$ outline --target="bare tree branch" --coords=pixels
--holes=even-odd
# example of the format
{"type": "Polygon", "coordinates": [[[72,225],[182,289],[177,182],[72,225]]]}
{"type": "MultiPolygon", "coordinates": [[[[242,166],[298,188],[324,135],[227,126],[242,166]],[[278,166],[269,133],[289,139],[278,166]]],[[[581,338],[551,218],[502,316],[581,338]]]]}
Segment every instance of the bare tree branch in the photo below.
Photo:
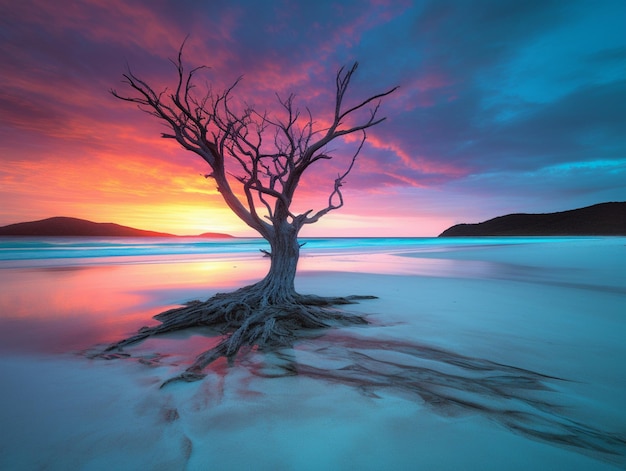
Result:
{"type": "Polygon", "coordinates": [[[284,98],[276,96],[281,113],[274,115],[259,111],[242,103],[236,110],[232,104],[233,91],[241,81],[241,76],[222,92],[215,92],[208,85],[204,93],[197,93],[196,76],[209,68],[204,66],[187,69],[183,61],[184,40],[175,59],[171,61],[176,70],[177,79],[174,87],[157,92],[130,70],[123,74],[124,82],[131,90],[131,94],[123,95],[111,89],[113,95],[122,100],[134,103],[143,111],[163,121],[170,131],[161,133],[162,138],[174,139],[184,148],[200,156],[212,169],[205,177],[213,179],[226,203],[244,222],[267,238],[271,238],[276,226],[289,222],[297,232],[303,224],[312,224],[331,211],[342,207],[344,202],[341,189],[366,141],[366,130],[383,122],[386,118],[377,116],[381,100],[395,91],[397,87],[369,97],[352,106],[344,105],[349,86],[358,64],[340,68],[335,77],[336,88],[334,108],[331,125],[325,129],[316,129],[311,111],[308,107],[304,116],[295,104],[295,95],[291,94],[284,98]],[[329,194],[327,207],[316,211],[311,210],[299,215],[293,214],[290,208],[301,177],[313,163],[334,159],[327,146],[335,139],[362,131],[362,138],[344,173],[337,175],[329,194]],[[234,172],[227,171],[227,165],[234,164],[239,169],[234,172]],[[271,142],[274,151],[269,154],[266,150],[271,142]],[[235,193],[233,185],[239,188],[235,193]]]}
{"type": "Polygon", "coordinates": [[[307,217],[313,210],[308,211],[303,218],[300,218],[301,224],[311,224],[317,222],[321,217],[334,210],[341,208],[344,203],[343,196],[341,192],[341,188],[343,185],[345,179],[352,170],[358,156],[362,149],[367,137],[364,129],[362,132],[363,136],[359,145],[352,157],[349,166],[343,174],[338,175],[334,182],[334,188],[328,199],[328,203],[327,207],[315,213],[312,217],[307,217]],[[339,199],[337,203],[334,202],[336,198],[339,199]]]}
{"type": "Polygon", "coordinates": [[[269,272],[261,281],[228,294],[219,294],[204,302],[194,302],[180,308],[171,309],[156,316],[161,325],[142,329],[136,334],[108,347],[106,351],[115,350],[154,335],[201,325],[217,327],[227,335],[217,346],[199,355],[191,366],[179,376],[164,382],[196,380],[202,377],[202,369],[221,356],[232,358],[244,346],[266,348],[284,347],[291,344],[300,330],[319,329],[336,323],[361,324],[368,322],[361,316],[348,315],[327,306],[350,303],[355,299],[368,299],[372,297],[325,298],[298,295],[294,282],[301,245],[297,237],[304,224],[311,224],[344,204],[342,188],[366,142],[366,129],[381,123],[385,119],[378,116],[380,101],[396,89],[368,97],[351,106],[344,105],[349,84],[357,68],[357,63],[337,71],[335,101],[329,127],[317,128],[309,107],[303,113],[298,109],[293,93],[284,98],[277,95],[278,112],[270,113],[233,100],[234,91],[241,78],[221,92],[215,92],[209,84],[203,91],[196,88],[198,76],[208,69],[203,66],[187,69],[183,62],[184,41],[174,61],[176,80],[173,87],[158,92],[129,69],[123,76],[129,95],[110,90],[115,97],[135,104],[142,111],[162,121],[168,127],[161,137],[175,140],[184,148],[200,156],[211,167],[204,177],[213,181],[228,207],[246,224],[257,231],[269,242],[271,250],[261,250],[271,258],[269,272]],[[329,146],[334,140],[361,131],[362,137],[343,172],[338,174],[328,192],[328,201],[325,208],[294,214],[290,208],[302,177],[311,165],[335,158],[329,146]]]}

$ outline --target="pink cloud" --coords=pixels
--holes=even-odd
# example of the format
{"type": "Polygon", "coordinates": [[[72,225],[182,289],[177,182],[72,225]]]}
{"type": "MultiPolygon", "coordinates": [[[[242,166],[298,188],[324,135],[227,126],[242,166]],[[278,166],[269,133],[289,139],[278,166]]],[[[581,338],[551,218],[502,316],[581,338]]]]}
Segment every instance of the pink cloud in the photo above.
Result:
{"type": "Polygon", "coordinates": [[[455,178],[469,174],[468,169],[459,167],[451,163],[446,162],[441,159],[439,160],[435,157],[427,158],[419,154],[419,149],[415,149],[415,153],[411,153],[403,148],[402,144],[385,140],[378,135],[368,136],[368,144],[377,149],[388,151],[399,157],[401,162],[400,167],[402,172],[406,172],[407,169],[426,174],[435,174],[444,175],[450,178],[455,178]]]}
{"type": "Polygon", "coordinates": [[[12,12],[33,26],[52,32],[57,35],[71,31],[79,32],[84,38],[110,44],[132,45],[142,48],[147,47],[157,53],[177,48],[186,33],[177,28],[175,24],[167,23],[167,19],[159,14],[158,10],[147,5],[119,0],[87,0],[72,3],[63,7],[45,0],[34,1],[15,5],[12,12]]]}
{"type": "Polygon", "coordinates": [[[428,72],[419,75],[403,83],[398,93],[399,100],[402,104],[402,108],[406,111],[410,111],[416,108],[428,108],[434,106],[441,100],[448,101],[455,98],[453,87],[455,81],[451,78],[439,72],[428,72]]]}

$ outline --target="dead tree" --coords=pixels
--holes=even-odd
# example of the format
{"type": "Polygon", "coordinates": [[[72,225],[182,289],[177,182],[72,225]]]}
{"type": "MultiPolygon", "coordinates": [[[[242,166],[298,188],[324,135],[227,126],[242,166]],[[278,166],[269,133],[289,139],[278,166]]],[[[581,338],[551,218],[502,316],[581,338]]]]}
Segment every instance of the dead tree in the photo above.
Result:
{"type": "Polygon", "coordinates": [[[158,92],[129,69],[122,77],[131,91],[126,95],[110,90],[114,97],[138,105],[139,109],[165,123],[168,129],[161,137],[175,140],[185,149],[201,157],[211,167],[206,179],[213,180],[225,203],[241,220],[269,242],[271,263],[268,273],[261,281],[228,294],[219,294],[204,302],[194,302],[155,316],[161,325],[140,330],[137,334],[110,346],[110,352],[153,335],[195,326],[214,326],[225,335],[224,340],[215,348],[199,356],[180,379],[191,380],[201,377],[204,367],[220,356],[233,357],[244,345],[264,348],[289,345],[301,330],[326,327],[334,323],[366,323],[363,318],[331,307],[368,297],[325,298],[296,293],[294,283],[300,248],[297,235],[305,225],[316,223],[325,215],[343,206],[342,185],[349,174],[366,140],[366,130],[381,123],[386,118],[378,116],[381,99],[392,93],[397,87],[369,97],[350,105],[346,105],[346,94],[358,64],[340,68],[336,75],[336,91],[333,112],[327,127],[318,130],[308,107],[303,114],[296,106],[294,94],[284,98],[277,95],[278,113],[261,112],[249,106],[233,105],[233,93],[241,78],[218,94],[210,88],[199,94],[195,84],[196,74],[207,67],[186,68],[182,61],[184,42],[174,63],[178,75],[174,88],[158,92]],[[361,135],[354,150],[346,160],[344,170],[338,174],[330,188],[326,207],[295,214],[291,207],[299,183],[309,168],[334,159],[328,145],[339,138],[357,133],[361,135]]]}

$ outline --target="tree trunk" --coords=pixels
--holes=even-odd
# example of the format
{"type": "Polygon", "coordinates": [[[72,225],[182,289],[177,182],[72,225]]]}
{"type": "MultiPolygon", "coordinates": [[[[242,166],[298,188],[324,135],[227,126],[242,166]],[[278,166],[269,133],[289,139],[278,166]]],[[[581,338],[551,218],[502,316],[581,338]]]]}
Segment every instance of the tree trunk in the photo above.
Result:
{"type": "Polygon", "coordinates": [[[288,302],[293,302],[296,295],[295,287],[294,283],[299,256],[300,247],[298,241],[297,230],[287,223],[276,226],[275,231],[269,241],[271,249],[271,263],[269,271],[263,280],[257,283],[257,287],[263,291],[264,304],[278,305],[288,302]]]}
{"type": "Polygon", "coordinates": [[[324,297],[298,294],[295,290],[295,277],[299,257],[298,228],[284,221],[276,224],[267,236],[271,249],[271,266],[265,278],[255,284],[241,288],[231,293],[218,294],[204,302],[197,301],[191,302],[182,307],[171,309],[155,316],[162,324],[152,327],[144,327],[132,336],[108,346],[102,354],[104,358],[116,358],[127,354],[121,353],[122,348],[152,336],[197,326],[213,327],[227,335],[218,345],[203,353],[180,375],[166,381],[162,386],[175,381],[194,381],[204,377],[203,370],[207,365],[221,357],[233,358],[243,346],[271,349],[291,346],[303,332],[339,325],[368,324],[363,316],[335,309],[335,305],[353,304],[356,300],[376,298],[372,296],[324,297]]]}

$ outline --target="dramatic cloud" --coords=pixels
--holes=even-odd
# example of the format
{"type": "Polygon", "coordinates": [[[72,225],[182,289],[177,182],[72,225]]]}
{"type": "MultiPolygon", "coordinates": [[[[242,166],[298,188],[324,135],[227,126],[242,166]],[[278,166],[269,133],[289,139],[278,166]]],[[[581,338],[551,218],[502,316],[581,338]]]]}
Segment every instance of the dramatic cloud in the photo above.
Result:
{"type": "MultiPolygon", "coordinates": [[[[300,108],[309,107],[322,127],[334,102],[334,76],[339,67],[357,60],[360,64],[348,101],[400,85],[400,89],[382,104],[387,121],[371,130],[355,170],[345,186],[346,206],[308,234],[435,235],[452,223],[479,221],[507,212],[564,210],[608,200],[626,200],[626,67],[625,4],[622,0],[585,1],[373,1],[264,2],[242,1],[161,1],[83,0],[76,2],[25,1],[0,3],[0,54],[2,81],[0,96],[0,225],[57,215],[113,221],[149,229],[185,233],[213,230],[252,234],[223,208],[217,193],[201,175],[206,169],[202,161],[159,137],[163,125],[111,96],[109,89],[125,90],[120,76],[128,67],[159,89],[171,86],[175,71],[170,61],[187,35],[185,56],[190,65],[210,65],[203,78],[219,90],[244,75],[235,97],[268,111],[276,110],[276,94],[296,93],[300,108]]],[[[323,204],[335,175],[349,160],[355,141],[335,144],[336,164],[331,168],[318,167],[303,183],[297,205],[323,204]]]]}

